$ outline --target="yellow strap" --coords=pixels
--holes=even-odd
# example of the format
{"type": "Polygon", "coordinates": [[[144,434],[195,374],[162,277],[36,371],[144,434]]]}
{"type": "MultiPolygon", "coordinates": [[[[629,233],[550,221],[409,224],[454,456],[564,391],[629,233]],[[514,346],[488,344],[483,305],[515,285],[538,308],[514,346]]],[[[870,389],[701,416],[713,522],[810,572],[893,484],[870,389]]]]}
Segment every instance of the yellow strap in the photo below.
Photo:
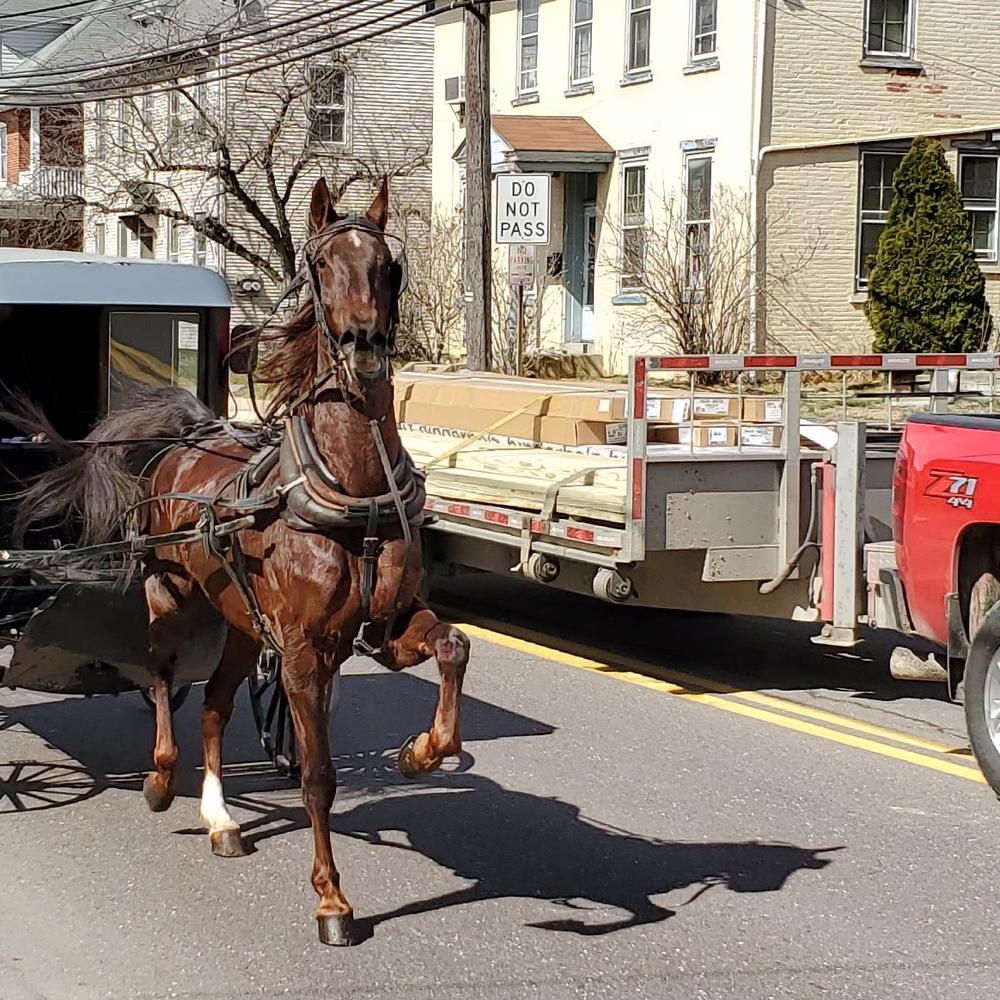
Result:
{"type": "Polygon", "coordinates": [[[481,439],[527,411],[540,402],[551,397],[554,393],[548,392],[531,400],[518,409],[504,416],[485,429],[473,433],[470,437],[462,439],[459,443],[426,462],[423,467],[427,469],[434,465],[452,458],[469,445],[481,439]]]}

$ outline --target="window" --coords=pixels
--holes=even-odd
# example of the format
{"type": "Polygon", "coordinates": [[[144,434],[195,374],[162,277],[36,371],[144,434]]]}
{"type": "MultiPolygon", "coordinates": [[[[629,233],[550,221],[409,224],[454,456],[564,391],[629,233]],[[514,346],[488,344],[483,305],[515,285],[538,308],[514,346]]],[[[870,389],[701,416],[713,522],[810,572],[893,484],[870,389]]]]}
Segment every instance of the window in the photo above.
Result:
{"type": "Polygon", "coordinates": [[[94,117],[95,139],[95,150],[97,158],[104,158],[107,154],[107,105],[105,101],[100,101],[95,104],[94,117]]]}
{"type": "Polygon", "coordinates": [[[150,129],[154,126],[154,121],[155,99],[153,94],[148,94],[143,96],[142,103],[142,121],[145,128],[150,129]]]}
{"type": "MultiPolygon", "coordinates": [[[[202,267],[207,266],[207,238],[204,233],[196,230],[194,237],[194,245],[193,260],[195,264],[202,267]]],[[[198,217],[199,222],[204,222],[204,215],[198,217]]]]}
{"type": "Polygon", "coordinates": [[[998,155],[979,155],[961,154],[959,164],[959,182],[966,211],[969,217],[973,244],[977,258],[984,261],[996,262],[998,258],[997,249],[997,228],[1000,205],[998,201],[998,155]]]}
{"type": "Polygon", "coordinates": [[[877,249],[879,238],[887,222],[889,208],[894,194],[892,179],[904,156],[903,152],[863,152],[861,160],[861,176],[859,202],[857,273],[857,285],[858,289],[866,287],[871,260],[877,249]]]}
{"type": "Polygon", "coordinates": [[[0,181],[8,181],[8,132],[6,123],[0,123],[0,181]]]}
{"type": "Polygon", "coordinates": [[[313,142],[337,144],[346,142],[346,115],[347,81],[345,69],[327,66],[312,68],[309,73],[310,85],[310,136],[313,142]]]}
{"type": "Polygon", "coordinates": [[[169,221],[168,238],[168,260],[172,262],[179,262],[180,246],[180,221],[173,219],[169,221]]]}
{"type": "Polygon", "coordinates": [[[182,121],[181,116],[181,95],[179,90],[171,90],[168,95],[168,135],[175,137],[180,134],[182,121]]]}
{"type": "Polygon", "coordinates": [[[867,11],[865,41],[865,54],[879,56],[893,56],[912,57],[914,49],[913,38],[913,11],[915,0],[867,0],[867,11]]]}
{"type": "Polygon", "coordinates": [[[40,107],[33,107],[30,111],[29,150],[29,157],[28,164],[29,168],[41,167],[40,150],[40,138],[41,132],[40,111],[40,107]]]}
{"type": "Polygon", "coordinates": [[[151,226],[140,220],[137,229],[137,236],[139,243],[140,258],[144,259],[155,259],[155,231],[151,226]]]}
{"type": "Polygon", "coordinates": [[[693,0],[691,27],[692,34],[691,41],[691,59],[696,60],[706,58],[714,55],[717,47],[717,12],[718,0],[693,0]]]}
{"type": "Polygon", "coordinates": [[[106,252],[106,224],[102,221],[94,224],[94,252],[98,255],[104,255],[106,252]]]}
{"type": "Polygon", "coordinates": [[[124,407],[137,390],[177,385],[196,393],[199,381],[199,317],[192,313],[155,311],[130,312],[115,309],[109,314],[109,355],[108,376],[109,410],[114,411],[124,407]]]}
{"type": "Polygon", "coordinates": [[[518,96],[534,95],[538,89],[538,44],[539,0],[519,0],[518,13],[519,42],[518,47],[518,96]]]}
{"type": "Polygon", "coordinates": [[[197,108],[204,112],[207,110],[208,90],[207,80],[204,74],[201,74],[196,78],[193,90],[193,98],[197,108]]]}
{"type": "Polygon", "coordinates": [[[648,70],[650,62],[650,30],[651,0],[628,0],[629,6],[626,69],[629,74],[648,70]]]}
{"type": "Polygon", "coordinates": [[[120,150],[125,150],[128,146],[130,138],[131,127],[131,106],[128,100],[123,98],[118,101],[118,120],[117,125],[118,145],[120,150]]]}
{"type": "Polygon", "coordinates": [[[590,82],[592,78],[593,28],[593,10],[594,0],[572,0],[573,6],[572,43],[571,84],[576,85],[590,82]]]}
{"type": "Polygon", "coordinates": [[[691,155],[686,159],[685,204],[685,284],[689,290],[701,290],[705,288],[709,275],[711,236],[712,170],[712,157],[708,155],[691,155]]]}
{"type": "Polygon", "coordinates": [[[123,220],[119,219],[117,226],[117,255],[122,258],[128,257],[128,230],[123,220]]]}
{"type": "Polygon", "coordinates": [[[623,193],[622,216],[622,243],[621,288],[625,289],[641,287],[645,266],[645,235],[646,164],[627,164],[623,166],[622,183],[623,193]]]}

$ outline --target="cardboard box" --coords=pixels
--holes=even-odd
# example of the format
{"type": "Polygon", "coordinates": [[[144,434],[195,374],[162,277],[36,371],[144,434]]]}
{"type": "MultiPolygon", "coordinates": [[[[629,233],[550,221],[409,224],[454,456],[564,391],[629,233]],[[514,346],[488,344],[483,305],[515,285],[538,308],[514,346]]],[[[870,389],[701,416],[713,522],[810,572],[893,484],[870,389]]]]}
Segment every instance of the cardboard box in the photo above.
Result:
{"type": "Polygon", "coordinates": [[[505,412],[523,411],[536,416],[547,416],[596,422],[621,422],[626,419],[627,395],[624,390],[580,387],[568,383],[564,386],[525,379],[518,379],[453,376],[430,378],[407,378],[405,374],[396,377],[396,399],[430,404],[485,408],[505,412]]]}
{"type": "Polygon", "coordinates": [[[740,399],[736,396],[714,395],[697,395],[692,399],[688,397],[656,397],[647,399],[647,419],[656,420],[677,424],[692,419],[692,401],[693,403],[693,417],[695,421],[737,419],[740,412],[740,399]]]}
{"type": "Polygon", "coordinates": [[[650,427],[647,439],[652,443],[677,444],[699,448],[724,447],[735,447],[737,440],[737,427],[720,424],[706,423],[691,425],[650,427]]]}
{"type": "Polygon", "coordinates": [[[777,447],[781,445],[783,427],[772,423],[764,424],[743,424],[740,429],[740,436],[741,444],[745,447],[777,447]]]}
{"type": "Polygon", "coordinates": [[[744,397],[743,402],[743,408],[742,417],[744,421],[752,423],[782,423],[784,415],[784,399],[779,397],[770,398],[766,397],[744,397]]]}
{"type": "Polygon", "coordinates": [[[493,428],[496,434],[535,442],[548,442],[573,446],[621,444],[626,440],[627,425],[623,422],[596,422],[564,417],[551,417],[528,412],[515,415],[510,411],[471,406],[432,404],[409,399],[397,401],[397,420],[412,427],[422,425],[477,432],[493,428]]]}

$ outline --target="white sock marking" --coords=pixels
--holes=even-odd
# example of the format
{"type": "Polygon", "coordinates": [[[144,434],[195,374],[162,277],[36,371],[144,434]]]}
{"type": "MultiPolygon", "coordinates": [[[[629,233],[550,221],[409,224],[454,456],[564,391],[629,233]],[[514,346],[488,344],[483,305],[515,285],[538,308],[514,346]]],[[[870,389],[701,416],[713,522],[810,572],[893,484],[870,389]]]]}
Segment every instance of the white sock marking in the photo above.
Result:
{"type": "Polygon", "coordinates": [[[238,825],[232,818],[228,812],[225,801],[221,782],[217,776],[210,772],[206,772],[203,782],[200,812],[203,823],[207,826],[210,833],[230,829],[239,829],[238,825]]]}

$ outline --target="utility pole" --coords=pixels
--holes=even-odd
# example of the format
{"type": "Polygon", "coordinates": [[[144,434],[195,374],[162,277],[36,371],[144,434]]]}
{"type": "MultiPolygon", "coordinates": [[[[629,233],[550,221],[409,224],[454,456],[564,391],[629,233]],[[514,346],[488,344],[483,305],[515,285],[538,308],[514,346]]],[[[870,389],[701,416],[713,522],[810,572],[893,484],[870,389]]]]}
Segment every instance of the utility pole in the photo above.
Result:
{"type": "Polygon", "coordinates": [[[492,366],[491,323],[492,312],[491,297],[492,241],[490,70],[490,0],[474,0],[466,5],[464,14],[465,38],[466,183],[464,268],[465,290],[465,339],[469,367],[473,370],[489,370],[492,366]]]}

